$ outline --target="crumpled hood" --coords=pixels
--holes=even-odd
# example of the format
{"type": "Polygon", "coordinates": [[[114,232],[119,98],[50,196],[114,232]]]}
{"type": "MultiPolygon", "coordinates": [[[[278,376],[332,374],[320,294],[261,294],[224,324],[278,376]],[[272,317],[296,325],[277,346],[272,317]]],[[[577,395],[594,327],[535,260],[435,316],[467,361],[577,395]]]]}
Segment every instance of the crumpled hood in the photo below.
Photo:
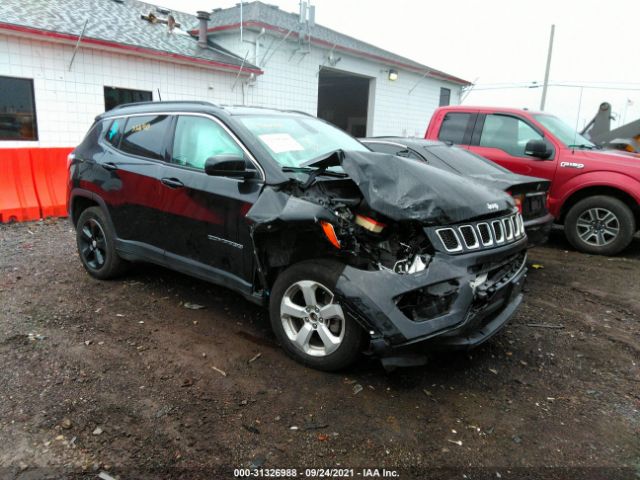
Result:
{"type": "Polygon", "coordinates": [[[413,160],[383,153],[347,151],[339,151],[326,158],[312,163],[312,166],[333,166],[340,165],[358,187],[369,207],[375,211],[395,221],[418,221],[422,223],[441,224],[457,223],[489,214],[514,209],[513,199],[501,190],[489,188],[474,181],[413,160]]]}

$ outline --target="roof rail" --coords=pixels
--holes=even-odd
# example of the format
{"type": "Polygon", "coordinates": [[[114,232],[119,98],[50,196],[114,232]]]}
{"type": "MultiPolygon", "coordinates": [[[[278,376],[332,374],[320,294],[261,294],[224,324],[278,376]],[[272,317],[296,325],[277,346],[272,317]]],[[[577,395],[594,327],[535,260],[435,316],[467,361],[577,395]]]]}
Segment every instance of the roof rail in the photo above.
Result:
{"type": "Polygon", "coordinates": [[[171,101],[153,101],[137,102],[122,104],[115,107],[108,111],[113,111],[127,107],[147,105],[156,105],[179,104],[183,104],[187,103],[192,104],[196,104],[209,106],[220,107],[218,105],[208,101],[188,100],[175,100],[171,101]]]}

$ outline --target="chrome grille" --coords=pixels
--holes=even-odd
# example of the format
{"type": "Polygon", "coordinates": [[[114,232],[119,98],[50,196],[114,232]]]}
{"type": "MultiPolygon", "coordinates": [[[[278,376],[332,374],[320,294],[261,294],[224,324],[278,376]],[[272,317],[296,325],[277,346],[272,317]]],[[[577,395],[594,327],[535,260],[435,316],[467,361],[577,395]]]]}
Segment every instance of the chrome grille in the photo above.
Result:
{"type": "Polygon", "coordinates": [[[518,213],[488,222],[482,222],[451,227],[441,228],[434,230],[445,251],[449,253],[459,253],[465,251],[470,251],[478,249],[499,246],[519,240],[525,235],[524,224],[523,220],[520,214],[518,213]]]}

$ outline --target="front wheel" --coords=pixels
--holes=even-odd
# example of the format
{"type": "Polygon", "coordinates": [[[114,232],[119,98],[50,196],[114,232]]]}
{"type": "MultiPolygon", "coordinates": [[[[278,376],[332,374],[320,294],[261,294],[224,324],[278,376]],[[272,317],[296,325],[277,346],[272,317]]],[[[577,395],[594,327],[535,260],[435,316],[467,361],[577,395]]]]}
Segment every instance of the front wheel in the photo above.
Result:
{"type": "Polygon", "coordinates": [[[631,242],[636,230],[635,218],[630,208],[617,198],[599,195],[583,199],[570,208],[565,220],[565,234],[570,243],[578,250],[587,253],[605,255],[615,255],[627,247],[631,242]]]}
{"type": "Polygon", "coordinates": [[[279,275],[272,290],[270,304],[270,317],[273,330],[283,348],[291,357],[304,364],[320,370],[333,371],[342,369],[354,362],[360,353],[363,342],[363,331],[359,325],[347,316],[336,298],[336,282],[343,268],[339,263],[327,261],[305,261],[292,266],[279,275]]]}

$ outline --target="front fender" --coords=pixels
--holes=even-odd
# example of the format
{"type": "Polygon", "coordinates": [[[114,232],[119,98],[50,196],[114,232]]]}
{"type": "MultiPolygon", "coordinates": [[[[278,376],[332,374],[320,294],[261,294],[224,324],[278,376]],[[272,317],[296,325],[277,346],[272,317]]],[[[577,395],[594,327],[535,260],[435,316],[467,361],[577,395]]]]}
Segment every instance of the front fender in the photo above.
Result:
{"type": "Polygon", "coordinates": [[[618,172],[606,171],[599,171],[595,172],[587,172],[573,177],[564,184],[562,191],[562,195],[555,199],[550,199],[550,212],[558,219],[562,208],[566,201],[573,195],[579,191],[589,188],[598,187],[604,187],[613,188],[621,191],[632,197],[636,203],[640,204],[640,182],[630,176],[618,172]]]}

